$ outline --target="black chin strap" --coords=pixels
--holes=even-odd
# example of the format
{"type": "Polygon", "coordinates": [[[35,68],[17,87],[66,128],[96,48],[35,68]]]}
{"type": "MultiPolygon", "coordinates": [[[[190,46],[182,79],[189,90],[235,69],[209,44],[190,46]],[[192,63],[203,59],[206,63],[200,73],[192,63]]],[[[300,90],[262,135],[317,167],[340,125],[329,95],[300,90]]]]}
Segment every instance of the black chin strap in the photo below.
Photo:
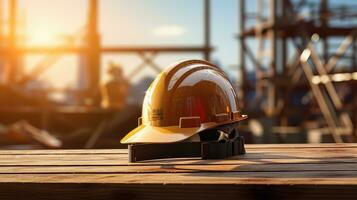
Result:
{"type": "Polygon", "coordinates": [[[191,157],[200,157],[203,159],[222,159],[233,156],[237,155],[241,155],[245,154],[244,141],[244,137],[239,136],[234,139],[222,142],[215,141],[203,142],[179,142],[175,143],[153,144],[132,144],[128,146],[129,150],[129,162],[137,162],[147,160],[168,158],[191,157]]]}

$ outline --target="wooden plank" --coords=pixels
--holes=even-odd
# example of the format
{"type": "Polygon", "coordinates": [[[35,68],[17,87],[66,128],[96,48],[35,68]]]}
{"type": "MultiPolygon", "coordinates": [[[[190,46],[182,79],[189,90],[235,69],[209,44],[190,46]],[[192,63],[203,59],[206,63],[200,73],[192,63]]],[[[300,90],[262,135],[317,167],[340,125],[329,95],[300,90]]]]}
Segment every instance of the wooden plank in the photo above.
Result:
{"type": "Polygon", "coordinates": [[[249,185],[253,184],[268,185],[274,184],[279,185],[283,184],[292,185],[357,185],[357,171],[303,171],[291,173],[292,172],[281,172],[220,172],[188,173],[117,173],[95,174],[92,173],[82,174],[21,174],[21,177],[17,174],[1,174],[0,183],[83,183],[95,183],[108,184],[112,183],[129,184],[210,184],[214,185],[223,184],[232,184],[249,185]]]}
{"type": "MultiPolygon", "coordinates": [[[[0,156],[9,155],[83,155],[83,156],[95,154],[110,155],[114,154],[118,154],[127,155],[127,149],[111,149],[109,150],[87,150],[89,151],[83,150],[0,150],[0,156]]],[[[273,146],[262,147],[250,145],[247,148],[246,146],[247,152],[254,152],[252,153],[261,152],[304,152],[313,152],[320,151],[320,152],[324,151],[328,152],[355,151],[357,146],[343,145],[345,146],[328,146],[320,148],[313,146],[294,147],[290,146],[285,146],[281,147],[273,146]]]]}
{"type": "Polygon", "coordinates": [[[89,154],[87,155],[74,155],[70,154],[66,155],[0,155],[1,164],[0,173],[14,173],[18,174],[23,173],[114,173],[136,173],[140,172],[147,173],[195,172],[216,171],[258,171],[262,172],[279,171],[326,171],[340,171],[347,170],[352,171],[356,170],[356,149],[352,148],[344,148],[314,149],[313,151],[306,149],[288,149],[283,152],[278,149],[251,149],[251,152],[259,152],[264,154],[257,158],[255,153],[249,153],[245,156],[240,156],[236,159],[220,160],[215,160],[185,159],[168,159],[172,162],[162,161],[153,161],[131,164],[127,163],[127,157],[120,154],[113,155],[111,154],[106,155],[104,154],[94,156],[89,154]],[[297,154],[308,155],[309,157],[324,158],[325,160],[312,158],[308,159],[299,159],[296,155],[292,157],[292,153],[297,154]],[[326,159],[326,156],[334,156],[341,153],[341,150],[346,158],[333,158],[326,159]],[[277,158],[269,159],[269,153],[273,153],[277,158]],[[291,159],[281,158],[285,155],[291,159]],[[255,157],[255,160],[249,160],[249,158],[255,157]]]}
{"type": "MultiPolygon", "coordinates": [[[[335,148],[313,149],[304,148],[292,149],[258,149],[248,149],[246,155],[233,157],[225,160],[202,160],[198,158],[167,159],[155,161],[149,161],[138,163],[139,164],[175,164],[183,163],[184,164],[226,164],[239,162],[260,161],[274,162],[273,159],[280,159],[275,162],[283,162],[281,163],[290,162],[300,162],[304,161],[309,162],[317,162],[322,161],[326,162],[334,158],[333,162],[339,160],[343,162],[356,162],[357,156],[357,148],[335,148]]],[[[32,166],[37,165],[95,165],[128,165],[128,159],[127,154],[70,154],[72,153],[64,154],[59,154],[55,155],[54,154],[44,155],[31,154],[23,155],[0,155],[0,166],[13,165],[23,166],[30,165],[32,166]]]]}
{"type": "Polygon", "coordinates": [[[27,166],[31,167],[40,166],[101,166],[116,166],[127,165],[131,166],[142,165],[159,165],[163,166],[180,165],[197,165],[201,164],[208,165],[226,165],[260,163],[270,163],[283,164],[288,163],[292,164],[297,163],[309,163],[313,164],[322,163],[357,163],[356,158],[323,158],[325,159],[317,158],[301,158],[303,159],[295,158],[281,158],[271,159],[267,158],[259,159],[261,158],[251,159],[243,159],[238,161],[229,159],[225,160],[202,160],[198,158],[188,158],[166,159],[156,160],[137,163],[128,163],[127,159],[114,159],[100,160],[100,163],[97,159],[89,160],[81,160],[77,158],[69,160],[64,159],[60,160],[56,159],[52,160],[48,160],[45,162],[42,160],[31,160],[31,159],[15,161],[11,160],[5,161],[1,161],[0,167],[21,166],[25,167],[27,166]]]}
{"type": "Polygon", "coordinates": [[[62,155],[67,154],[78,155],[85,154],[83,155],[90,154],[127,154],[127,149],[84,149],[60,149],[56,150],[0,150],[0,155],[62,155]]]}
{"type": "Polygon", "coordinates": [[[18,184],[9,183],[5,184],[0,184],[0,199],[37,199],[48,199],[48,198],[61,200],[74,199],[98,200],[107,199],[166,199],[190,199],[201,200],[218,199],[222,200],[243,199],[288,199],[292,200],[299,199],[348,199],[357,195],[357,191],[355,186],[337,186],[323,185],[316,187],[313,185],[299,185],[295,186],[285,185],[267,185],[261,186],[252,184],[246,185],[239,185],[231,184],[227,185],[201,184],[194,184],[190,185],[182,184],[94,184],[80,184],[76,183],[56,184],[38,184],[28,183],[18,184]]]}
{"type": "MultiPolygon", "coordinates": [[[[0,153],[0,156],[9,156],[20,155],[18,156],[25,155],[33,156],[40,155],[76,155],[91,156],[99,154],[104,155],[111,155],[115,154],[115,156],[126,155],[128,153],[127,149],[124,149],[120,150],[110,150],[102,151],[98,150],[98,152],[94,151],[85,152],[85,151],[81,152],[77,152],[77,150],[65,150],[67,151],[60,150],[54,151],[56,150],[49,150],[49,152],[44,151],[30,150],[16,150],[4,152],[0,153]]],[[[260,152],[264,152],[268,153],[275,152],[287,153],[292,152],[307,152],[311,153],[316,152],[350,152],[357,151],[355,147],[342,147],[344,148],[336,147],[318,148],[310,147],[306,147],[304,148],[246,148],[247,152],[256,153],[260,152]]]]}
{"type": "Polygon", "coordinates": [[[176,164],[168,165],[135,165],[129,166],[125,165],[107,166],[32,166],[30,167],[26,166],[18,167],[16,166],[0,167],[0,174],[73,174],[94,173],[92,174],[123,173],[125,174],[130,173],[191,173],[214,172],[292,172],[315,171],[328,171],[332,173],[336,171],[352,171],[357,173],[357,163],[288,163],[284,164],[276,163],[261,163],[257,162],[249,164],[245,163],[241,164],[227,164],[223,165],[219,164],[213,165],[202,164],[192,165],[174,165],[176,164]]]}
{"type": "Polygon", "coordinates": [[[340,148],[357,147],[357,143],[324,143],[320,144],[246,144],[247,148],[259,148],[263,149],[276,148],[280,149],[281,148],[320,148],[334,148],[332,147],[340,148]]]}
{"type": "MultiPolygon", "coordinates": [[[[126,154],[128,149],[62,149],[60,150],[30,150],[32,151],[26,150],[0,150],[0,155],[27,155],[27,154],[31,155],[35,154],[42,155],[53,154],[57,155],[66,154],[72,154],[76,155],[81,154],[126,154]]],[[[304,148],[302,149],[311,148],[352,148],[357,147],[357,143],[346,143],[342,144],[328,143],[323,144],[268,144],[246,144],[247,150],[254,149],[263,149],[267,150],[272,149],[297,149],[304,148]]]]}
{"type": "Polygon", "coordinates": [[[198,158],[188,158],[166,159],[136,163],[128,163],[127,150],[47,150],[25,151],[0,151],[0,199],[45,199],[50,196],[56,199],[186,199],[234,199],[238,198],[263,199],[307,199],[316,198],[354,199],[357,194],[357,144],[340,144],[308,145],[247,145],[247,154],[223,160],[202,160],[198,158]]]}

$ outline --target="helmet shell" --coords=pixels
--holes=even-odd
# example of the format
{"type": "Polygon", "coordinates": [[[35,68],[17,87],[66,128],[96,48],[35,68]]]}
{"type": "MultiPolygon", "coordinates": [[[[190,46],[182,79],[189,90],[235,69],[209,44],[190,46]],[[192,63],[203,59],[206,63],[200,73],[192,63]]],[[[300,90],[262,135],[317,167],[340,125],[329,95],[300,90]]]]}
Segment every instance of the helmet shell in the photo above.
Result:
{"type": "Polygon", "coordinates": [[[122,139],[122,143],[153,143],[174,142],[184,140],[201,131],[221,125],[234,123],[247,117],[240,114],[240,110],[238,106],[238,99],[233,87],[223,71],[214,65],[208,62],[200,60],[189,60],[175,64],[168,68],[158,75],[147,91],[144,100],[142,110],[142,118],[139,119],[139,127],[135,129],[122,139]]]}

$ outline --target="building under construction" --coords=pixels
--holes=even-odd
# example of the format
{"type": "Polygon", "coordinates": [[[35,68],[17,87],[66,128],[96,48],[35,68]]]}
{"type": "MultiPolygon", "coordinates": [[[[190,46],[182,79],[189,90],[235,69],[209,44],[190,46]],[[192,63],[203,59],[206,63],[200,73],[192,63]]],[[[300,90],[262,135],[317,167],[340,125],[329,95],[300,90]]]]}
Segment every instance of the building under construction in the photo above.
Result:
{"type": "MultiPolygon", "coordinates": [[[[0,26],[1,43],[0,66],[1,79],[0,124],[10,124],[24,120],[41,129],[60,134],[69,144],[68,148],[93,148],[107,127],[123,127],[122,133],[124,134],[137,125],[137,119],[140,114],[141,105],[134,105],[125,110],[117,108],[102,108],[100,91],[101,83],[101,59],[107,54],[136,54],[142,63],[129,69],[128,79],[132,78],[145,68],[150,68],[158,73],[163,69],[153,61],[160,54],[171,54],[196,53],[201,54],[203,59],[210,60],[210,53],[212,49],[210,42],[210,1],[202,0],[203,13],[202,13],[203,45],[169,45],[116,46],[112,45],[106,46],[101,46],[101,35],[99,31],[99,0],[88,0],[86,22],[84,29],[74,35],[68,36],[64,43],[56,46],[24,46],[24,17],[19,17],[17,0],[2,0],[0,6],[1,13],[3,14],[0,26]],[[28,86],[50,68],[65,55],[79,55],[79,75],[76,88],[61,89],[61,90],[49,88],[44,89],[28,86]],[[45,55],[29,72],[25,72],[23,65],[25,55],[45,55]],[[57,92],[64,93],[69,102],[63,103],[54,102],[50,97],[57,92]],[[126,113],[126,117],[121,117],[112,125],[107,121],[112,121],[115,115],[122,115],[119,113],[126,113]],[[78,132],[82,135],[76,140],[78,132]]],[[[109,139],[109,144],[105,142],[104,147],[109,147],[112,142],[114,146],[118,145],[118,134],[115,140],[109,139]]],[[[145,85],[146,89],[150,81],[145,85]]],[[[111,130],[114,135],[115,130],[111,130]]]]}
{"type": "MultiPolygon", "coordinates": [[[[238,91],[242,104],[242,108],[250,116],[250,121],[241,129],[248,135],[257,136],[258,140],[253,139],[249,142],[321,142],[325,141],[344,142],[357,141],[357,98],[356,94],[357,68],[356,36],[357,32],[357,8],[348,4],[333,3],[327,0],[314,1],[270,0],[257,0],[253,6],[247,6],[251,1],[239,0],[239,28],[238,43],[240,51],[238,56],[240,77],[238,91]]],[[[74,132],[73,135],[64,134],[70,141],[80,132],[86,132],[86,137],[81,138],[81,142],[69,145],[68,147],[111,147],[111,143],[97,144],[113,116],[124,111],[119,109],[109,109],[101,107],[98,91],[100,84],[100,62],[103,55],[128,53],[136,55],[144,62],[130,70],[130,78],[145,67],[150,67],[158,72],[163,69],[154,62],[155,56],[161,53],[201,53],[204,60],[210,60],[210,54],[213,49],[210,39],[211,23],[211,13],[210,0],[202,0],[203,10],[202,25],[204,42],[202,45],[164,46],[101,46],[101,33],[98,29],[98,0],[88,0],[88,9],[85,28],[80,34],[71,37],[68,43],[54,47],[24,47],[19,45],[24,38],[21,31],[22,19],[18,17],[17,0],[8,0],[6,5],[1,3],[0,10],[7,10],[7,17],[1,20],[0,31],[1,41],[0,52],[1,94],[0,107],[0,123],[8,124],[25,119],[35,126],[51,132],[74,132]],[[28,84],[53,65],[64,54],[73,54],[81,56],[79,84],[80,88],[61,91],[70,97],[70,103],[65,105],[53,102],[49,97],[53,91],[49,89],[43,90],[29,90],[28,84]],[[23,57],[28,54],[42,54],[47,55],[29,73],[25,73],[22,67],[23,57]],[[79,46],[74,40],[81,40],[79,46]]],[[[140,113],[140,106],[125,111],[133,116],[119,118],[123,133],[136,126],[136,119],[140,113]],[[132,120],[133,127],[127,125],[132,120]]],[[[112,143],[117,144],[119,140],[111,138],[112,143]]]]}
{"type": "Polygon", "coordinates": [[[356,141],[357,108],[356,91],[357,54],[356,50],[357,18],[356,7],[326,0],[312,1],[268,0],[270,1],[257,0],[253,9],[248,10],[246,5],[249,1],[241,0],[239,8],[240,22],[240,32],[239,36],[240,50],[239,58],[242,84],[241,88],[244,107],[249,110],[250,116],[258,119],[267,118],[271,120],[264,125],[270,127],[270,131],[277,133],[277,141],[283,142],[289,133],[301,133],[307,131],[307,139],[311,141],[319,141],[323,135],[330,135],[335,142],[347,142],[356,141]],[[254,70],[249,70],[248,66],[254,66],[254,70]]]}

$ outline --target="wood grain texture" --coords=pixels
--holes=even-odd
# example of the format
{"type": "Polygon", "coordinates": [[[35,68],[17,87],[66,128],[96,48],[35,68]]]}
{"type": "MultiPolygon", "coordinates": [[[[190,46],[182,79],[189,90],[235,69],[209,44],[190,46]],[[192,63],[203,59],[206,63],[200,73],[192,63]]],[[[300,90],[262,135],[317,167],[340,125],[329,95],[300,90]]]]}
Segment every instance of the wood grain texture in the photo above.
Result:
{"type": "Polygon", "coordinates": [[[166,159],[133,163],[128,163],[127,150],[31,150],[6,150],[0,151],[0,199],[55,199],[198,199],[312,199],[354,199],[357,195],[357,144],[294,144],[271,145],[247,145],[247,154],[243,156],[238,156],[223,160],[202,160],[195,158],[166,159]]]}

